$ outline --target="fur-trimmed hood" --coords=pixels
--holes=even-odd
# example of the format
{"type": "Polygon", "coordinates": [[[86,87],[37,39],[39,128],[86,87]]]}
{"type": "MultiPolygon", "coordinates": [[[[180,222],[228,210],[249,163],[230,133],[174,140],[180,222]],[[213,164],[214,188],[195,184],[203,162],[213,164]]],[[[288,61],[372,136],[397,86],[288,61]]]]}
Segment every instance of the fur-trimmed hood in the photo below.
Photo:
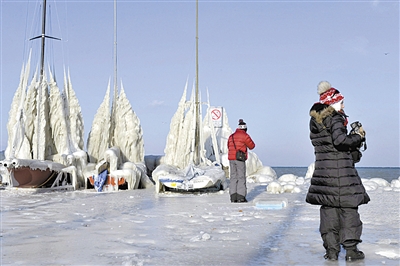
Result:
{"type": "Polygon", "coordinates": [[[312,107],[310,111],[311,120],[310,127],[311,132],[317,133],[325,129],[325,126],[323,122],[326,118],[331,117],[335,115],[339,115],[343,117],[345,120],[345,125],[347,125],[347,116],[344,112],[340,111],[340,112],[336,111],[331,105],[323,104],[316,102],[312,107]],[[314,123],[311,122],[313,121],[314,123]]]}
{"type": "Polygon", "coordinates": [[[336,112],[336,111],[332,106],[324,104],[319,103],[315,103],[312,107],[310,111],[310,116],[313,117],[318,124],[322,124],[323,120],[327,117],[332,115],[332,114],[336,112]]]}
{"type": "Polygon", "coordinates": [[[342,115],[333,108],[332,106],[324,104],[319,103],[315,103],[312,107],[310,111],[311,120],[310,121],[310,131],[314,133],[322,132],[326,128],[325,123],[322,122],[329,117],[331,117],[336,114],[342,115]]]}

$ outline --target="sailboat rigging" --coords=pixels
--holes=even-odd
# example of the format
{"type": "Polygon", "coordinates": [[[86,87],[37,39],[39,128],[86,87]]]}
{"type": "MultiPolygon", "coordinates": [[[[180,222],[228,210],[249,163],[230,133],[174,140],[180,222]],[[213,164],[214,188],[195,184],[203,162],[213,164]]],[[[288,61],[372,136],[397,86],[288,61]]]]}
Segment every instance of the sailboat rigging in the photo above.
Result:
{"type": "Polygon", "coordinates": [[[40,67],[40,83],[43,81],[44,71],[45,48],[45,39],[47,38],[56,40],[60,40],[62,39],[50,36],[47,36],[46,33],[46,20],[47,0],[44,0],[42,10],[43,8],[42,15],[42,31],[41,35],[28,39],[31,41],[36,39],[41,38],[41,48],[40,67]]]}

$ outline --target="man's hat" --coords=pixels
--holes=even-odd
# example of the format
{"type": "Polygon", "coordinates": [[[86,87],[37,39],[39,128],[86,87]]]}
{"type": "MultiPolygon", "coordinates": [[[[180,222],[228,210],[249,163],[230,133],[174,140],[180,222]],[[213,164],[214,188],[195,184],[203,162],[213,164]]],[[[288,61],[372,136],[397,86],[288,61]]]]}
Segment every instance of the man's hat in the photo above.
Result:
{"type": "Polygon", "coordinates": [[[246,124],[243,120],[244,119],[239,119],[239,121],[238,128],[241,129],[247,129],[247,125],[246,124]]]}

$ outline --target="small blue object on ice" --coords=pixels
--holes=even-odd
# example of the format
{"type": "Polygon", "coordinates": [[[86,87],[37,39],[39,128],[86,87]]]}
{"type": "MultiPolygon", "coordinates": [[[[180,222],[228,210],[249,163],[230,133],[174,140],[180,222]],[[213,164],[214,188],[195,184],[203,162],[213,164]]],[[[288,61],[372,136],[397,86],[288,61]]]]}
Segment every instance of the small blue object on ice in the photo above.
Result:
{"type": "Polygon", "coordinates": [[[94,180],[94,186],[97,192],[101,192],[103,188],[103,186],[106,181],[108,175],[108,171],[106,170],[105,170],[100,173],[100,174],[96,176],[96,175],[93,176],[94,180]]]}
{"type": "Polygon", "coordinates": [[[282,209],[288,206],[286,205],[288,204],[286,199],[282,200],[260,200],[255,203],[255,207],[258,209],[274,210],[281,209],[282,209]]]}

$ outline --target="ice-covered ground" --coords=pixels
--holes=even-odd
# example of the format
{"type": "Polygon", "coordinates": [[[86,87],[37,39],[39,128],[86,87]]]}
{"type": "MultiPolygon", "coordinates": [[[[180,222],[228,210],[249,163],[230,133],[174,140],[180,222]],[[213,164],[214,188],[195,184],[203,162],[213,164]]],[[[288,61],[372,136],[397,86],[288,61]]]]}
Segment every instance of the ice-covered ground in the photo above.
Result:
{"type": "MultiPolygon", "coordinates": [[[[273,194],[266,191],[267,183],[248,183],[248,203],[230,203],[228,190],[216,192],[200,193],[168,193],[156,194],[153,189],[144,189],[104,193],[98,193],[91,190],[40,193],[21,189],[9,189],[1,191],[1,265],[346,265],[343,249],[338,263],[330,263],[323,260],[324,250],[318,230],[319,222],[319,207],[307,204],[304,200],[308,186],[306,182],[296,188],[297,193],[285,193],[273,194]],[[274,210],[256,208],[255,203],[261,201],[266,202],[275,200],[288,202],[286,208],[274,210]]],[[[371,202],[360,207],[359,211],[364,225],[362,243],[358,246],[366,255],[366,260],[352,263],[350,265],[400,265],[399,227],[400,223],[399,207],[400,193],[397,189],[389,189],[382,184],[375,186],[368,185],[371,202]]]]}

